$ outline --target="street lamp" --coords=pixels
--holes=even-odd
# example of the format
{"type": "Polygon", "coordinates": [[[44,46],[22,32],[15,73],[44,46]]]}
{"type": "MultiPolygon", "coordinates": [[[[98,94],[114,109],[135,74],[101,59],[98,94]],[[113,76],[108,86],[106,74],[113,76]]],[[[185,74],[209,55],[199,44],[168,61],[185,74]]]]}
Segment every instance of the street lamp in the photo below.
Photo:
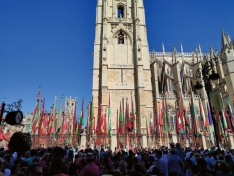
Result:
{"type": "Polygon", "coordinates": [[[7,113],[7,114],[4,120],[5,122],[11,125],[17,125],[21,124],[21,123],[23,119],[23,115],[22,111],[20,111],[22,105],[21,105],[23,101],[23,100],[20,99],[18,102],[13,102],[15,103],[9,104],[8,103],[7,108],[5,108],[6,105],[4,101],[1,106],[0,117],[0,126],[2,122],[3,113],[7,113]]]}
{"type": "MultiPolygon", "coordinates": [[[[212,90],[211,82],[212,83],[216,85],[220,77],[218,73],[215,73],[214,69],[214,65],[212,61],[206,61],[205,64],[202,65],[202,68],[199,68],[196,72],[196,79],[201,78],[204,80],[205,89],[207,93],[208,99],[208,100],[210,107],[211,107],[210,93],[212,90]]],[[[213,109],[211,108],[211,114],[214,126],[215,137],[216,139],[216,144],[219,150],[220,150],[219,143],[217,128],[216,123],[216,118],[215,120],[213,109]]],[[[201,91],[203,87],[203,85],[197,81],[196,85],[193,87],[195,88],[197,92],[201,91]]],[[[217,62],[217,58],[214,58],[215,62],[217,62]]]]}

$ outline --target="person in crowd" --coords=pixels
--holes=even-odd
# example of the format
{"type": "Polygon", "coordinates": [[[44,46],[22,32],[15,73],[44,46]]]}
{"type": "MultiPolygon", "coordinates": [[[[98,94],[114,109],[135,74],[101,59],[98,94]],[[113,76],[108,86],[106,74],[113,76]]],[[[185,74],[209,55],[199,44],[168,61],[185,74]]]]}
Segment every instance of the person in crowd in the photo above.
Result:
{"type": "Polygon", "coordinates": [[[116,154],[112,159],[113,163],[112,166],[112,170],[117,170],[119,166],[120,159],[119,158],[116,154]]]}
{"type": "Polygon", "coordinates": [[[128,170],[126,169],[128,169],[127,162],[125,160],[121,160],[119,163],[119,167],[118,171],[119,169],[122,174],[122,176],[126,176],[128,174],[128,170]]]}
{"type": "Polygon", "coordinates": [[[199,169],[197,165],[193,164],[189,165],[189,172],[186,172],[186,176],[193,176],[199,173],[199,169]]]}
{"type": "Polygon", "coordinates": [[[104,152],[105,154],[104,148],[101,148],[100,155],[100,159],[101,161],[104,157],[104,152]]]}
{"type": "Polygon", "coordinates": [[[218,157],[216,154],[217,159],[215,163],[215,171],[220,171],[220,165],[219,164],[223,162],[224,162],[224,158],[223,154],[219,153],[221,154],[218,154],[218,157]]]}
{"type": "Polygon", "coordinates": [[[103,158],[102,162],[108,164],[110,168],[112,166],[112,162],[110,158],[109,157],[109,152],[105,152],[103,156],[103,158]]]}
{"type": "Polygon", "coordinates": [[[185,161],[186,156],[185,153],[181,148],[179,143],[176,143],[176,147],[174,148],[176,155],[180,157],[181,158],[184,163],[185,161]]]}
{"type": "Polygon", "coordinates": [[[99,176],[100,174],[100,169],[93,163],[93,159],[94,159],[93,153],[87,153],[86,157],[87,165],[83,168],[79,174],[79,176],[87,176],[89,175],[92,176],[90,175],[95,176],[99,176]]]}
{"type": "Polygon", "coordinates": [[[26,172],[26,176],[42,176],[43,174],[41,165],[37,163],[34,163],[30,164],[27,168],[26,172]]]}
{"type": "Polygon", "coordinates": [[[150,166],[149,158],[149,154],[145,152],[145,153],[142,154],[142,158],[140,164],[142,166],[142,170],[143,168],[146,172],[149,168],[150,166]]]}
{"type": "Polygon", "coordinates": [[[27,167],[23,167],[19,169],[17,173],[17,176],[26,176],[27,172],[27,167]]]}
{"type": "Polygon", "coordinates": [[[142,158],[139,150],[137,153],[138,164],[139,162],[140,164],[140,162],[142,158]]]}
{"type": "Polygon", "coordinates": [[[227,154],[226,156],[225,154],[225,163],[228,167],[228,170],[233,173],[234,176],[234,164],[232,160],[231,154],[227,154]]]}
{"type": "Polygon", "coordinates": [[[171,150],[173,148],[175,148],[175,146],[174,142],[170,142],[170,146],[171,150]]]}
{"type": "Polygon", "coordinates": [[[162,151],[158,150],[157,149],[156,156],[158,160],[158,165],[160,172],[159,176],[167,176],[168,174],[168,165],[167,161],[163,158],[162,157],[162,151]]]}
{"type": "Polygon", "coordinates": [[[73,163],[73,164],[70,165],[69,172],[69,176],[77,176],[78,175],[80,171],[80,167],[77,165],[73,163]]]}
{"type": "Polygon", "coordinates": [[[64,161],[64,159],[66,152],[63,148],[59,147],[55,147],[51,152],[47,159],[46,164],[48,166],[50,162],[50,160],[56,158],[54,159],[61,160],[62,162],[61,170],[62,172],[63,173],[67,175],[69,174],[69,168],[68,164],[64,161]]]}
{"type": "Polygon", "coordinates": [[[109,165],[110,164],[105,163],[101,163],[100,169],[100,173],[103,175],[108,173],[111,169],[109,165]]]}
{"type": "Polygon", "coordinates": [[[80,169],[80,171],[87,165],[87,161],[86,158],[82,158],[79,165],[78,165],[80,169]]]}
{"type": "Polygon", "coordinates": [[[216,172],[216,176],[233,176],[233,174],[228,167],[228,166],[225,162],[221,162],[217,165],[219,165],[219,171],[216,172]]]}
{"type": "Polygon", "coordinates": [[[206,154],[205,159],[207,163],[207,167],[212,170],[214,170],[214,159],[213,161],[212,157],[213,159],[212,154],[211,152],[207,152],[209,153],[205,154],[205,156],[206,154]]]}
{"type": "Polygon", "coordinates": [[[28,162],[28,164],[31,164],[33,159],[37,156],[38,152],[36,149],[31,149],[30,152],[30,157],[24,160],[28,162]]]}
{"type": "Polygon", "coordinates": [[[172,154],[168,157],[168,171],[171,172],[175,172],[177,176],[182,176],[185,174],[183,173],[185,165],[183,161],[176,153],[176,149],[171,149],[170,153],[172,154]]]}
{"type": "Polygon", "coordinates": [[[132,168],[132,163],[133,155],[133,151],[131,150],[129,150],[129,153],[127,157],[126,161],[128,165],[128,170],[131,170],[132,168]]]}
{"type": "Polygon", "coordinates": [[[199,171],[200,172],[195,175],[198,176],[212,176],[213,174],[213,173],[208,167],[207,169],[207,164],[205,159],[201,158],[197,158],[197,164],[199,171]]]}
{"type": "Polygon", "coordinates": [[[68,176],[62,172],[62,170],[63,160],[61,160],[57,158],[56,159],[55,157],[51,159],[48,166],[48,170],[47,175],[50,176],[68,176]]]}
{"type": "Polygon", "coordinates": [[[126,153],[125,148],[116,149],[114,153],[112,153],[109,147],[97,147],[94,149],[89,148],[77,149],[74,154],[74,148],[70,146],[66,147],[59,147],[57,146],[45,148],[38,148],[32,149],[17,157],[17,153],[8,149],[9,150],[0,150],[0,172],[7,176],[69,176],[100,176],[104,175],[121,176],[212,176],[229,176],[234,175],[234,169],[233,154],[234,150],[230,149],[219,151],[217,148],[207,149],[191,147],[186,148],[178,143],[170,143],[170,147],[164,146],[151,148],[147,147],[143,148],[141,146],[134,148],[135,153],[130,150],[126,153]]]}

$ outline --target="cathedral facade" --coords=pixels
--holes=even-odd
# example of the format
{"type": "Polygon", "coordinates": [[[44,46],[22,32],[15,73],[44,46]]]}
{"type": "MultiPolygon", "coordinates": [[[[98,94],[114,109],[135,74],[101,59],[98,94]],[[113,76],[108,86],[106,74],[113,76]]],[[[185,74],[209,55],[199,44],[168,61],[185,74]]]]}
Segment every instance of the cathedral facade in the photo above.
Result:
{"type": "MultiPolygon", "coordinates": [[[[92,96],[93,100],[93,113],[95,117],[94,125],[98,123],[100,107],[102,107],[101,111],[106,111],[110,108],[111,127],[108,144],[113,150],[118,144],[118,112],[127,113],[126,106],[132,96],[135,113],[135,125],[133,131],[138,129],[140,141],[138,143],[133,138],[131,145],[127,142],[129,147],[140,145],[143,147],[154,147],[158,145],[169,145],[170,142],[183,142],[187,146],[195,142],[193,138],[183,137],[185,134],[190,135],[193,121],[191,119],[190,105],[191,95],[193,96],[195,106],[198,113],[200,112],[199,99],[204,109],[205,117],[207,119],[207,94],[204,87],[199,95],[193,88],[197,81],[204,83],[201,78],[196,79],[196,71],[207,61],[212,61],[216,59],[215,70],[220,76],[218,84],[212,85],[212,89],[219,88],[224,96],[229,95],[232,101],[234,93],[233,82],[234,84],[234,56],[233,45],[229,36],[222,31],[222,48],[220,52],[214,52],[210,45],[210,53],[202,53],[200,46],[198,45],[196,50],[188,53],[183,51],[182,45],[178,48],[178,52],[176,46],[172,52],[166,52],[162,44],[162,52],[149,52],[143,0],[98,0],[96,12],[95,40],[94,47],[93,78],[92,96]],[[157,132],[150,131],[149,122],[153,120],[152,116],[159,118],[164,99],[167,98],[167,107],[170,130],[162,135],[158,135],[157,132]],[[182,98],[186,111],[187,125],[190,126],[186,133],[184,129],[183,135],[176,132],[176,126],[177,122],[176,109],[179,105],[182,98]]],[[[203,130],[199,131],[200,145],[205,148],[211,147],[215,141],[210,125],[206,126],[205,134],[203,130]]],[[[203,129],[204,121],[198,114],[198,121],[199,129],[203,129]]],[[[89,143],[95,143],[95,131],[88,138],[89,143]]],[[[230,145],[234,145],[231,132],[229,136],[230,145]]],[[[181,122],[185,124],[185,119],[181,122]]]]}

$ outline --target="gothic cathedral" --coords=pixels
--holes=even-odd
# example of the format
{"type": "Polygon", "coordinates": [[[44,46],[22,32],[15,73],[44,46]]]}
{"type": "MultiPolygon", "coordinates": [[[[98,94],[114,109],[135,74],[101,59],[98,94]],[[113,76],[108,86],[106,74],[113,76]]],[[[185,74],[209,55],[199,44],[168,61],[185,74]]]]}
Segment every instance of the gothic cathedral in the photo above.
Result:
{"type": "MultiPolygon", "coordinates": [[[[170,52],[166,52],[162,44],[162,52],[149,52],[143,0],[98,0],[96,12],[96,19],[93,70],[93,85],[92,89],[93,107],[95,119],[94,124],[96,124],[101,115],[100,111],[105,114],[110,106],[111,110],[111,128],[108,143],[112,150],[118,146],[118,115],[121,111],[124,117],[129,107],[126,105],[133,101],[135,116],[135,125],[133,133],[139,132],[140,142],[135,139],[130,142],[124,142],[130,147],[135,147],[140,144],[143,147],[158,147],[161,145],[169,145],[170,142],[179,142],[185,146],[193,145],[205,148],[209,148],[215,144],[214,134],[212,131],[212,123],[209,118],[209,112],[207,94],[203,87],[201,93],[197,93],[193,88],[197,81],[204,83],[201,78],[197,80],[195,73],[207,61],[214,62],[215,57],[215,70],[220,76],[218,84],[212,84],[212,89],[218,89],[224,100],[224,108],[233,107],[234,84],[233,75],[234,58],[233,43],[228,35],[222,31],[222,44],[221,51],[214,52],[210,45],[210,53],[202,53],[200,45],[193,51],[188,53],[183,51],[182,43],[178,52],[176,47],[170,52]],[[167,117],[166,121],[160,122],[163,107],[167,117]],[[196,119],[192,118],[191,105],[192,100],[196,114],[196,119]],[[153,131],[150,125],[155,123],[152,118],[157,118],[157,127],[153,131]],[[183,117],[178,117],[177,110],[179,108],[184,111],[183,117]],[[165,128],[166,123],[169,128],[162,133],[161,127],[165,128]],[[179,130],[177,124],[183,124],[179,130]],[[196,127],[196,135],[193,134],[196,127]]],[[[234,147],[232,132],[234,126],[230,125],[234,122],[233,116],[227,116],[227,122],[229,118],[228,135],[220,140],[224,144],[234,147]]],[[[93,143],[90,137],[89,142],[93,143]]]]}

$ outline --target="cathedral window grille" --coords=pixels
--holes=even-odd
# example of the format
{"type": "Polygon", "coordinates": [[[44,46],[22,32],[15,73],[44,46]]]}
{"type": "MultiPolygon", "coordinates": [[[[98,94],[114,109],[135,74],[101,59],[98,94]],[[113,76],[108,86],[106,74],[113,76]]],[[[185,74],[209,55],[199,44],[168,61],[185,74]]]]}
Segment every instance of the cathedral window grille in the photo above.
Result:
{"type": "Polygon", "coordinates": [[[121,6],[119,6],[118,9],[118,18],[124,18],[124,8],[121,6]]]}
{"type": "Polygon", "coordinates": [[[118,36],[118,44],[124,44],[124,35],[121,30],[118,36]]]}

